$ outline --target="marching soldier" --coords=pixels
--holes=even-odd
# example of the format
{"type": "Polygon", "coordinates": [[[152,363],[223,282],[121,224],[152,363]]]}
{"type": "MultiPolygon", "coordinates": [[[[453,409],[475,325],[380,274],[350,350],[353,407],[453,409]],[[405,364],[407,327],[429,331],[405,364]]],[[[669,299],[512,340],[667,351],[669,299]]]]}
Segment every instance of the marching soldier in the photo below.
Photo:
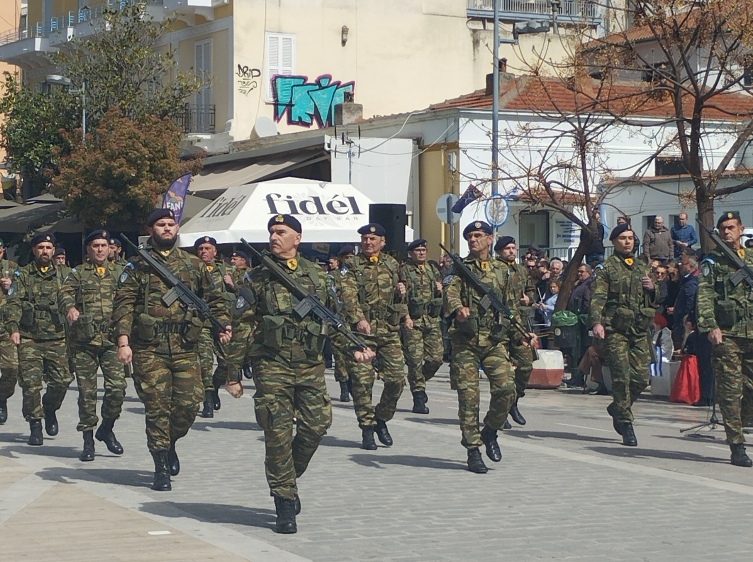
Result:
{"type": "MultiPolygon", "coordinates": [[[[455,379],[459,405],[459,418],[462,437],[461,443],[467,450],[469,471],[480,474],[488,472],[478,447],[485,445],[487,456],[494,462],[499,462],[502,457],[496,434],[502,429],[508,413],[515,400],[515,376],[509,353],[511,339],[519,337],[512,329],[511,319],[499,317],[492,308],[484,309],[480,303],[482,297],[458,271],[445,291],[445,313],[454,319],[449,331],[453,350],[451,369],[455,379]],[[479,432],[479,365],[489,380],[491,398],[483,429],[479,432]]],[[[490,225],[480,220],[469,224],[462,233],[469,246],[469,254],[463,261],[472,274],[507,301],[508,287],[508,268],[490,255],[494,232],[490,225]]],[[[518,307],[512,307],[510,311],[520,323],[518,307]]],[[[530,333],[531,345],[535,345],[535,336],[530,333]]]]}
{"type": "Polygon", "coordinates": [[[67,265],[67,257],[65,248],[61,246],[55,249],[53,255],[53,262],[60,275],[62,279],[65,279],[70,272],[72,268],[67,265]]]}
{"type": "Polygon", "coordinates": [[[65,319],[59,310],[58,301],[63,280],[61,271],[53,265],[53,254],[55,250],[55,237],[50,234],[38,234],[32,238],[31,243],[34,260],[16,273],[15,289],[8,301],[6,311],[11,341],[18,346],[19,374],[19,383],[23,391],[23,414],[30,425],[29,445],[43,445],[42,421],[44,417],[45,430],[49,436],[56,436],[59,430],[56,412],[61,406],[73,377],[68,368],[65,319]],[[47,381],[47,390],[42,398],[43,381],[47,381]]]}
{"type": "Polygon", "coordinates": [[[409,315],[404,301],[406,290],[405,284],[399,280],[399,268],[397,260],[381,252],[385,245],[385,230],[380,224],[370,223],[356,231],[361,235],[361,252],[350,261],[349,270],[342,280],[342,294],[345,318],[364,338],[376,352],[384,388],[378,405],[374,407],[372,403],[372,391],[375,378],[374,365],[347,360],[347,368],[352,384],[355,411],[362,434],[362,449],[376,450],[374,432],[384,446],[391,446],[393,441],[386,424],[394,415],[404,384],[404,359],[399,335],[400,325],[409,315]]]}
{"type": "Polygon", "coordinates": [[[116,270],[120,275],[128,262],[121,256],[122,242],[116,237],[112,237],[108,240],[109,250],[108,260],[116,265],[116,270]]]}
{"type": "MultiPolygon", "coordinates": [[[[508,270],[508,291],[513,300],[509,305],[519,307],[522,320],[526,320],[530,312],[529,304],[534,300],[535,288],[525,267],[517,263],[517,248],[515,239],[510,236],[503,236],[498,239],[494,247],[495,252],[508,270]]],[[[509,352],[515,369],[516,398],[509,412],[511,418],[519,425],[526,425],[526,420],[518,409],[518,401],[524,396],[532,371],[532,363],[534,359],[533,350],[530,345],[516,341],[511,341],[509,352]]]]}
{"type": "Polygon", "coordinates": [[[610,238],[614,246],[614,254],[608,258],[597,272],[592,285],[590,320],[594,337],[605,340],[608,364],[612,377],[613,401],[606,410],[612,418],[615,431],[622,436],[624,446],[637,446],[637,441],[632,424],[633,418],[631,407],[648,384],[651,343],[649,328],[656,311],[652,306],[655,290],[655,283],[648,264],[633,257],[635,234],[630,225],[625,223],[617,226],[611,231],[610,238]]]}
{"type": "Polygon", "coordinates": [[[438,270],[427,262],[427,243],[425,239],[416,239],[408,245],[409,260],[400,268],[400,278],[406,284],[409,315],[406,318],[401,330],[405,361],[408,368],[408,381],[413,397],[413,413],[428,414],[426,387],[426,382],[432,378],[442,364],[443,352],[443,344],[441,327],[442,297],[442,278],[438,270]]]}
{"type": "MultiPolygon", "coordinates": [[[[125,364],[132,363],[135,388],[145,407],[147,444],[154,461],[155,470],[152,490],[171,491],[171,478],[180,472],[180,464],[176,449],[176,441],[186,435],[194,421],[204,394],[198,351],[198,344],[205,321],[195,316],[195,311],[178,300],[167,306],[162,299],[171,287],[142,256],[135,256],[120,276],[112,316],[118,349],[118,359],[125,364]]],[[[213,314],[227,328],[218,335],[222,343],[227,343],[231,336],[228,313],[221,288],[213,283],[210,274],[199,259],[175,246],[179,229],[172,210],[158,208],[149,217],[146,224],[150,240],[145,250],[196,294],[201,291],[213,314]]]]}
{"type": "MultiPolygon", "coordinates": [[[[738,271],[738,266],[717,248],[708,253],[701,265],[701,274],[697,296],[697,323],[700,333],[706,333],[712,346],[714,372],[716,379],[716,398],[723,416],[727,442],[731,450],[731,463],[736,466],[751,467],[753,462],[746,453],[743,427],[753,421],[753,311],[750,294],[750,286],[744,282],[733,283],[732,278],[738,271]]],[[[722,241],[739,255],[749,267],[753,267],[753,250],[742,246],[741,240],[744,229],[739,213],[735,211],[723,213],[717,222],[717,228],[722,241]]]]}
{"type": "Polygon", "coordinates": [[[12,285],[18,266],[15,262],[7,259],[4,242],[0,238],[0,424],[4,424],[7,420],[8,413],[7,406],[7,401],[14,393],[18,378],[18,347],[11,341],[7,323],[10,321],[6,313],[6,306],[9,298],[15,290],[12,285]]]}
{"type": "MultiPolygon", "coordinates": [[[[338,267],[329,272],[328,278],[331,278],[330,292],[332,293],[332,300],[336,303],[335,312],[339,314],[342,308],[342,278],[349,270],[347,263],[354,255],[354,248],[350,245],[345,245],[341,249],[337,257],[338,267]]],[[[352,391],[352,384],[347,369],[345,357],[338,346],[333,345],[332,350],[334,361],[334,376],[340,387],[340,396],[339,398],[341,402],[349,402],[352,391]]]]}
{"type": "Polygon", "coordinates": [[[123,448],[113,433],[113,427],[121,412],[126,388],[125,372],[117,357],[116,347],[109,337],[114,295],[117,287],[118,275],[115,263],[108,261],[108,230],[95,230],[85,238],[87,257],[82,265],[72,270],[63,283],[59,304],[61,313],[65,315],[70,327],[71,350],[79,392],[79,422],[76,430],[83,432],[83,449],[79,459],[83,461],[93,461],[95,456],[94,433],[98,420],[96,412],[97,398],[97,369],[101,368],[104,380],[104,396],[101,409],[102,423],[96,433],[97,440],[104,442],[110,452],[117,455],[123,454],[123,448]]]}
{"type": "MultiPolygon", "coordinates": [[[[300,511],[297,482],[304,472],[332,421],[332,409],[324,378],[323,350],[325,335],[321,322],[311,316],[300,318],[293,311],[295,301],[290,292],[266,266],[262,265],[253,270],[249,302],[238,300],[246,318],[253,318],[249,353],[254,363],[253,371],[256,388],[254,399],[256,420],[264,431],[266,451],[265,460],[266,474],[277,515],[275,532],[287,534],[297,532],[296,516],[300,511]]],[[[268,223],[270,252],[274,261],[293,281],[326,304],[327,298],[325,276],[318,265],[301,257],[298,253],[302,229],[299,221],[291,215],[275,215],[268,223]]],[[[237,398],[243,393],[238,370],[229,373],[227,390],[237,398]]],[[[355,361],[371,361],[376,355],[370,350],[352,352],[355,361]]]]}

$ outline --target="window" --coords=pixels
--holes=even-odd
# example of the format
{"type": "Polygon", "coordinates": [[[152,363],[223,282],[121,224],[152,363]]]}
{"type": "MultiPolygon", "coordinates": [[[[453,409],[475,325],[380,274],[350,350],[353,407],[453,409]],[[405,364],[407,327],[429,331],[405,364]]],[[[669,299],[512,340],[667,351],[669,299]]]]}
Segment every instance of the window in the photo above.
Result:
{"type": "Polygon", "coordinates": [[[679,157],[658,157],[655,162],[655,176],[670,176],[674,175],[689,174],[681,158],[679,157]]]}
{"type": "Polygon", "coordinates": [[[266,33],[266,61],[267,65],[266,72],[266,93],[268,101],[273,101],[274,97],[273,93],[272,82],[273,78],[277,75],[290,75],[294,74],[295,64],[295,36],[291,35],[271,33],[266,33]]]}
{"type": "Polygon", "coordinates": [[[208,122],[209,108],[212,102],[211,82],[212,74],[212,44],[211,40],[197,41],[195,47],[195,71],[202,83],[200,88],[196,95],[196,115],[195,132],[208,132],[210,129],[210,123],[208,122]]]}
{"type": "Polygon", "coordinates": [[[533,243],[538,244],[540,248],[545,248],[549,247],[549,212],[545,211],[539,211],[535,212],[521,212],[519,219],[519,248],[526,248],[533,243]]]}

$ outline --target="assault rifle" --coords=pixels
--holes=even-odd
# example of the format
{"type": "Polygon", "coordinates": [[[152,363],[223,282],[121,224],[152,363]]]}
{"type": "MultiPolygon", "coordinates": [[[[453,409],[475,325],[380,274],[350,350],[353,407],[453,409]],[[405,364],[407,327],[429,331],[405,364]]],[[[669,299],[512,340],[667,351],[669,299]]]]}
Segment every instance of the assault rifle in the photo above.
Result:
{"type": "MultiPolygon", "coordinates": [[[[512,312],[510,308],[500,299],[497,293],[484,283],[470,270],[459,256],[450,252],[441,242],[439,246],[451,259],[453,263],[455,273],[459,275],[482,297],[479,303],[483,310],[485,311],[491,308],[499,315],[509,320],[511,324],[524,340],[530,343],[531,340],[530,333],[512,312]]],[[[538,355],[534,347],[532,347],[534,358],[538,360],[538,355]]]]}
{"type": "Polygon", "coordinates": [[[713,230],[709,229],[701,222],[700,218],[696,218],[699,225],[703,228],[720,251],[738,267],[737,271],[730,279],[734,286],[738,286],[740,282],[745,281],[753,290],[753,271],[749,265],[731,248],[726,244],[718,233],[713,230]]]}
{"type": "Polygon", "coordinates": [[[343,320],[323,304],[317,296],[310,293],[293,280],[274,260],[268,253],[261,253],[248,243],[245,239],[241,238],[240,241],[243,247],[259,259],[262,266],[268,270],[299,302],[294,308],[295,315],[301,320],[311,313],[322,322],[342,334],[355,345],[357,350],[366,350],[369,346],[365,341],[357,336],[348,328],[343,320]]]}
{"type": "Polygon", "coordinates": [[[226,328],[211,312],[209,304],[197,295],[178,277],[172,272],[163,261],[152,254],[143,246],[137,246],[121,233],[120,237],[141,257],[170,288],[168,292],[163,295],[161,299],[165,306],[169,307],[179,299],[189,310],[194,310],[203,320],[209,320],[219,332],[224,332],[226,328]]]}

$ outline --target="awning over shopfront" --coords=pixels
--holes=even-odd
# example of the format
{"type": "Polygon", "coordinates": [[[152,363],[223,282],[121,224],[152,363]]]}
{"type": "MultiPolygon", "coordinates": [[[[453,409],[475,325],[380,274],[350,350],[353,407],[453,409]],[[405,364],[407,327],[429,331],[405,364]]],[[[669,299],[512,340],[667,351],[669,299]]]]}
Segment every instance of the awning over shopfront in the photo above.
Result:
{"type": "MultiPolygon", "coordinates": [[[[252,243],[268,242],[267,222],[276,214],[293,214],[301,222],[303,230],[302,241],[306,243],[355,243],[361,239],[356,230],[368,222],[370,200],[351,185],[339,184],[294,178],[286,178],[254,184],[230,187],[207,207],[181,227],[179,241],[181,247],[192,246],[195,240],[202,236],[212,236],[220,243],[238,243],[242,237],[252,243]]],[[[412,240],[412,230],[406,230],[406,239],[412,240]]]]}
{"type": "Polygon", "coordinates": [[[29,230],[57,220],[63,213],[65,208],[63,203],[59,200],[38,198],[32,202],[31,199],[27,204],[8,207],[0,207],[0,232],[15,233],[23,233],[29,230]]]}

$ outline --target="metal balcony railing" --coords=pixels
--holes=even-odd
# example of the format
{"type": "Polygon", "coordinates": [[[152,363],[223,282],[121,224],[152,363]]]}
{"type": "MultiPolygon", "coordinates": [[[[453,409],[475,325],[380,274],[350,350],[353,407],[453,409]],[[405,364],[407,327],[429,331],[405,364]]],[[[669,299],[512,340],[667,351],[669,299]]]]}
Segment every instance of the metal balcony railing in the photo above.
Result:
{"type": "MultiPolygon", "coordinates": [[[[539,19],[545,19],[540,16],[553,16],[552,0],[498,0],[500,15],[504,17],[528,16],[529,18],[539,16],[539,19]]],[[[575,22],[595,20],[599,18],[598,7],[595,1],[584,0],[574,1],[560,0],[556,9],[558,19],[575,22]]],[[[470,15],[492,18],[494,7],[494,0],[467,0],[467,9],[470,15]]]]}
{"type": "Polygon", "coordinates": [[[215,119],[216,109],[214,104],[200,105],[193,105],[185,103],[183,112],[174,118],[174,122],[182,129],[185,134],[198,133],[215,133],[215,119]]]}

